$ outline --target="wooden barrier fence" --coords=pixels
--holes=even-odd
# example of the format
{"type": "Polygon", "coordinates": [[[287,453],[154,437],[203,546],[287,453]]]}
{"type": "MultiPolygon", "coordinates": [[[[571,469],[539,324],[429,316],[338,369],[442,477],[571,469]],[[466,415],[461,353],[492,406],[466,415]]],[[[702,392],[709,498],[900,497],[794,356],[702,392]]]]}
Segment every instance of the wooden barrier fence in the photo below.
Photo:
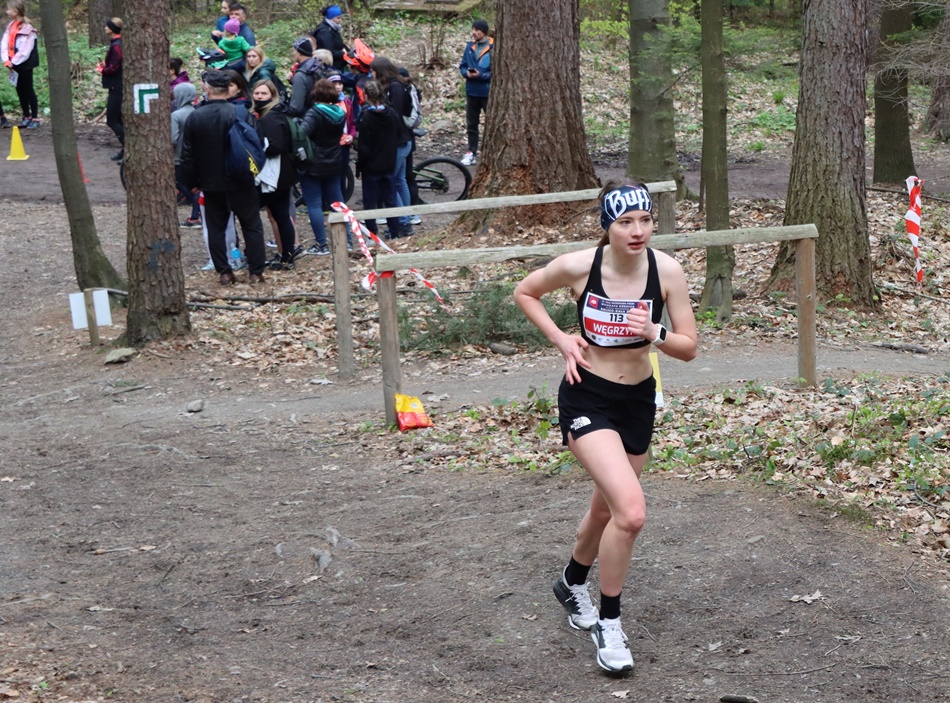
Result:
{"type": "MultiPolygon", "coordinates": [[[[675,235],[675,182],[647,184],[658,204],[658,233],[651,239],[651,248],[669,251],[688,248],[788,241],[795,241],[798,306],[798,377],[808,385],[816,385],[815,333],[816,313],[815,269],[815,241],[819,233],[814,225],[741,229],[675,235]]],[[[430,251],[378,256],[375,263],[376,272],[395,272],[408,270],[466,266],[538,257],[553,257],[564,253],[594,246],[594,241],[542,245],[430,251]]],[[[401,376],[395,276],[377,280],[381,350],[383,369],[383,391],[387,423],[396,424],[395,395],[401,391],[401,376]]],[[[349,289],[348,257],[335,252],[346,252],[346,229],[341,214],[330,214],[339,354],[339,370],[341,378],[351,378],[355,374],[349,289]]],[[[571,192],[460,201],[439,204],[370,210],[354,213],[360,219],[416,214],[447,213],[596,199],[599,189],[571,192]]]]}
{"type": "MultiPolygon", "coordinates": [[[[350,295],[349,261],[346,252],[346,226],[342,215],[333,211],[329,216],[338,348],[338,367],[340,378],[345,380],[352,379],[355,374],[355,360],[352,330],[352,315],[350,295]]],[[[585,190],[520,196],[511,196],[466,200],[398,208],[383,208],[353,212],[359,220],[363,220],[415,214],[423,215],[446,214],[510,207],[595,200],[601,189],[585,190]]],[[[673,180],[646,184],[657,203],[658,232],[675,232],[675,197],[676,185],[673,180]]]]}

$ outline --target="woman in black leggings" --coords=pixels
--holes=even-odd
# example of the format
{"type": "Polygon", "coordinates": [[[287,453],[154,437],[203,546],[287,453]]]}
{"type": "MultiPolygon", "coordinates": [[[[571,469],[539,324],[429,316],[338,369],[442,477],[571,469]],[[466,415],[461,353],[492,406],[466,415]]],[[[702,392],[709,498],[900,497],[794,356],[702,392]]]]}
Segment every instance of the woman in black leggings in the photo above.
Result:
{"type": "Polygon", "coordinates": [[[37,32],[26,15],[26,0],[9,0],[5,12],[10,20],[0,41],[0,57],[5,67],[12,71],[11,77],[15,80],[16,91],[22,108],[23,118],[18,127],[32,129],[39,128],[37,95],[34,88],[33,73],[39,62],[39,54],[37,44],[37,32]]]}
{"type": "Polygon", "coordinates": [[[105,58],[105,62],[99,62],[97,69],[102,76],[102,87],[108,90],[106,109],[106,123],[112,129],[123,148],[111,158],[114,162],[124,159],[124,128],[122,118],[122,42],[121,33],[123,24],[121,19],[115,17],[105,22],[105,32],[110,41],[110,45],[105,58]]]}

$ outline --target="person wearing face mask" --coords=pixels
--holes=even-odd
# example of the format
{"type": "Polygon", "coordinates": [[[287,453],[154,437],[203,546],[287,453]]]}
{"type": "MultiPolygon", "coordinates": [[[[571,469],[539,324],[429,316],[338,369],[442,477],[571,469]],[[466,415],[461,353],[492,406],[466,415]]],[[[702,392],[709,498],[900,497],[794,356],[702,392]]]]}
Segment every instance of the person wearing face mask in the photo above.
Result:
{"type": "Polygon", "coordinates": [[[260,204],[266,208],[277,232],[278,255],[267,264],[272,270],[286,270],[294,268],[295,229],[290,213],[290,195],[292,187],[297,181],[297,174],[293,156],[293,143],[287,116],[282,107],[280,95],[272,80],[262,80],[255,85],[253,91],[254,114],[257,118],[257,129],[262,139],[266,141],[265,154],[269,160],[279,158],[279,169],[276,181],[270,189],[261,184],[260,204]]]}
{"type": "Polygon", "coordinates": [[[342,27],[343,12],[339,6],[334,4],[323,9],[324,20],[313,30],[312,35],[315,39],[316,49],[324,49],[330,51],[333,57],[333,68],[342,73],[346,67],[344,56],[346,49],[341,31],[342,27]]]}

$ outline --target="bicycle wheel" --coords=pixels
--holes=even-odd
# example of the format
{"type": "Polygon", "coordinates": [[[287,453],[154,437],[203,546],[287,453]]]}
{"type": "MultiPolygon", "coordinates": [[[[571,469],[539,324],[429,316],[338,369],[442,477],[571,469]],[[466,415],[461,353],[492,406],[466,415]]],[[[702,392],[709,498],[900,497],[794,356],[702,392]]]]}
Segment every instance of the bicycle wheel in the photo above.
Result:
{"type": "Polygon", "coordinates": [[[355,187],[355,180],[352,165],[348,164],[344,173],[344,180],[345,186],[343,196],[344,202],[349,202],[353,194],[355,187]]]}
{"type": "Polygon", "coordinates": [[[472,178],[471,173],[462,163],[455,159],[440,156],[428,159],[419,164],[414,170],[420,198],[424,203],[431,203],[448,202],[466,199],[472,178]]]}

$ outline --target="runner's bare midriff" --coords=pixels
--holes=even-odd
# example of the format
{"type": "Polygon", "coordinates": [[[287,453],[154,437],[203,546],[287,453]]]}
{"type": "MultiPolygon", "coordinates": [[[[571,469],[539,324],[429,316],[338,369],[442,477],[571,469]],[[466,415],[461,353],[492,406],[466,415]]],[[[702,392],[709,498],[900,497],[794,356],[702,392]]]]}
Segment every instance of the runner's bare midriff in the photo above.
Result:
{"type": "Polygon", "coordinates": [[[634,349],[626,348],[607,348],[590,345],[585,354],[586,359],[590,364],[590,372],[612,382],[629,385],[635,385],[642,382],[653,375],[653,369],[649,359],[649,353],[651,349],[649,345],[634,349]]]}

